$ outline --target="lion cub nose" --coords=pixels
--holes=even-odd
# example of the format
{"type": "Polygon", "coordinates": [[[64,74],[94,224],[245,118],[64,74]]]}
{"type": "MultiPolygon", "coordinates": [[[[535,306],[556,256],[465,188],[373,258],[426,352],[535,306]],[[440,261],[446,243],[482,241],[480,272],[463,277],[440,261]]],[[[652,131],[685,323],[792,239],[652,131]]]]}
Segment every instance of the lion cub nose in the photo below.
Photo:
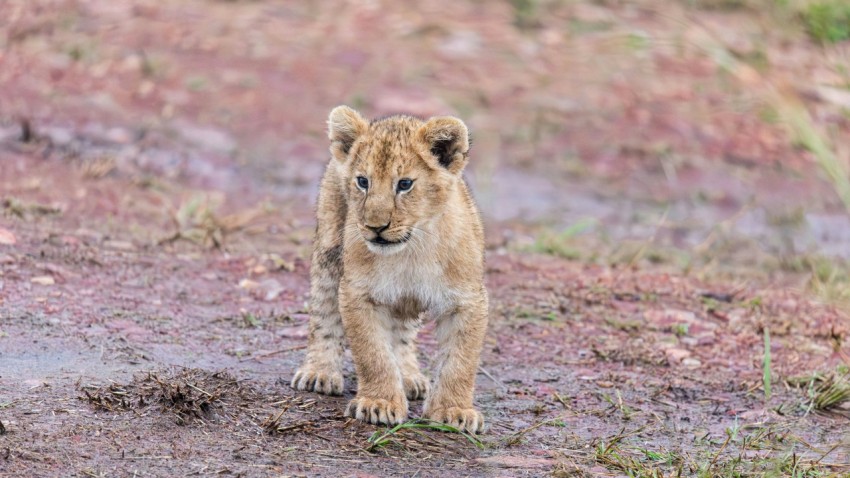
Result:
{"type": "Polygon", "coordinates": [[[389,228],[389,223],[386,224],[381,226],[372,226],[367,224],[366,227],[371,230],[377,235],[379,235],[384,231],[389,228]]]}

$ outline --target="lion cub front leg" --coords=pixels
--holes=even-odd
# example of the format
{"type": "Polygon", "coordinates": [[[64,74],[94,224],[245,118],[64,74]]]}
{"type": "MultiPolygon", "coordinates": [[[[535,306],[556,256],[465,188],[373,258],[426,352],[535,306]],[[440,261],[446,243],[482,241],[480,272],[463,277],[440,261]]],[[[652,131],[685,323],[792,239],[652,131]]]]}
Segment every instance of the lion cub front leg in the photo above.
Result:
{"type": "Polygon", "coordinates": [[[440,351],[438,361],[436,382],[424,405],[424,416],[429,419],[448,424],[471,433],[478,433],[484,430],[484,418],[473,406],[474,385],[487,324],[487,301],[486,292],[482,292],[481,296],[476,300],[458,307],[454,312],[440,317],[437,323],[437,334],[440,351]]]}
{"type": "Polygon", "coordinates": [[[340,289],[340,307],[344,328],[353,355],[358,384],[356,397],[346,406],[345,415],[368,423],[394,425],[406,421],[408,414],[408,402],[403,385],[401,372],[393,349],[392,335],[393,319],[387,307],[377,305],[365,294],[353,292],[343,283],[340,289]]]}

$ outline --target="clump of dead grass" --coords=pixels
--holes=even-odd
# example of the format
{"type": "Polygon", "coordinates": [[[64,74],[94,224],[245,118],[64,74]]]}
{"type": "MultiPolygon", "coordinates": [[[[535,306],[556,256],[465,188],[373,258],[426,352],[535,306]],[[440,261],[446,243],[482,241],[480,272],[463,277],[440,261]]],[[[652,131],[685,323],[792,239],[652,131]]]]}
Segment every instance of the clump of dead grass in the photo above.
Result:
{"type": "Polygon", "coordinates": [[[850,371],[843,374],[833,373],[823,378],[816,389],[813,401],[815,408],[821,410],[829,410],[838,408],[845,403],[850,402],[850,371]]]}
{"type": "Polygon", "coordinates": [[[197,420],[212,420],[222,417],[230,416],[234,410],[244,407],[256,400],[258,393],[252,388],[244,386],[227,372],[213,372],[187,368],[168,372],[148,372],[137,374],[129,384],[123,385],[115,383],[100,387],[86,386],[82,387],[83,395],[80,399],[88,402],[97,410],[112,412],[119,412],[131,410],[142,413],[154,406],[162,413],[174,416],[177,424],[185,425],[197,420]]]}
{"type": "Polygon", "coordinates": [[[55,215],[60,215],[64,210],[64,206],[57,204],[43,204],[32,202],[27,202],[14,197],[8,197],[0,200],[0,210],[6,215],[25,220],[31,220],[39,217],[55,215]]]}
{"type": "Polygon", "coordinates": [[[228,235],[245,230],[258,222],[261,218],[268,218],[275,209],[268,203],[260,203],[253,207],[230,214],[225,214],[221,212],[223,201],[222,197],[214,195],[196,195],[182,203],[178,209],[174,212],[171,219],[175,229],[173,234],[160,240],[159,244],[171,243],[183,240],[188,241],[207,248],[222,248],[228,235]]]}
{"type": "MultiPolygon", "coordinates": [[[[85,396],[85,400],[97,410],[111,412],[124,411],[132,409],[134,405],[127,401],[131,394],[126,388],[118,384],[112,383],[112,384],[91,390],[85,387],[81,389],[85,396]]],[[[140,398],[140,406],[144,405],[140,398]]]]}
{"type": "Polygon", "coordinates": [[[309,420],[292,423],[283,419],[289,410],[305,412],[315,407],[316,403],[316,399],[305,399],[299,396],[294,397],[287,397],[282,400],[276,402],[272,405],[282,407],[277,411],[269,416],[260,424],[265,432],[271,435],[285,435],[295,431],[314,426],[314,421],[309,420]]]}
{"type": "Polygon", "coordinates": [[[807,410],[812,410],[824,412],[843,412],[844,407],[850,403],[850,368],[843,367],[824,373],[816,373],[808,377],[790,378],[789,383],[807,388],[808,400],[807,410]]]}
{"type": "Polygon", "coordinates": [[[828,302],[839,306],[846,310],[850,310],[850,273],[847,272],[847,265],[845,261],[838,260],[822,257],[804,258],[804,263],[811,271],[811,277],[808,286],[816,295],[828,302]]]}

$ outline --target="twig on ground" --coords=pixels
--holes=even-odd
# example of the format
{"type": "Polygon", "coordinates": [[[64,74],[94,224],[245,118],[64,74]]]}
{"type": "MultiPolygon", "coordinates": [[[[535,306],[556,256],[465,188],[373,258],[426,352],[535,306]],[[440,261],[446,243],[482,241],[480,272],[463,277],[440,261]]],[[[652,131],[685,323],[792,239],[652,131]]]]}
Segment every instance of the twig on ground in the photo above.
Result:
{"type": "Polygon", "coordinates": [[[241,362],[250,361],[250,360],[263,358],[278,354],[302,349],[307,348],[308,344],[304,344],[296,346],[277,350],[255,355],[238,360],[241,362]]]}
{"type": "Polygon", "coordinates": [[[480,367],[479,365],[478,370],[496,384],[504,391],[508,391],[508,387],[489,373],[488,371],[481,366],[480,367]]]}
{"type": "Polygon", "coordinates": [[[543,420],[537,423],[515,433],[511,435],[505,439],[505,445],[510,446],[517,444],[521,439],[524,435],[542,426],[556,422],[564,419],[566,415],[558,415],[560,416],[551,419],[543,420]]]}
{"type": "Polygon", "coordinates": [[[555,397],[563,406],[569,410],[571,410],[570,406],[563,397],[558,394],[558,392],[553,392],[555,397]]]}

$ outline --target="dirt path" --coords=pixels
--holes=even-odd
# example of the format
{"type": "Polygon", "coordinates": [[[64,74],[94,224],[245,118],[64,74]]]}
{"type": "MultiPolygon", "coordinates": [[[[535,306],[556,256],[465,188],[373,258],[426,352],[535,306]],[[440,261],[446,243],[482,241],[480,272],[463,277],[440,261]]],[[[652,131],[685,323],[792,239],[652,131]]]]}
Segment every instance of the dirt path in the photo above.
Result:
{"type": "MultiPolygon", "coordinates": [[[[268,2],[38,1],[0,4],[2,36],[0,121],[0,476],[437,476],[753,476],[844,476],[850,472],[849,400],[834,394],[850,361],[846,289],[840,258],[848,252],[850,221],[834,193],[779,125],[761,118],[763,105],[749,89],[734,85],[690,42],[675,51],[662,41],[695,33],[674,16],[693,12],[597,1],[547,9],[546,16],[502,3],[484,10],[468,6],[436,26],[404,9],[359,1],[323,10],[310,1],[291,7],[268,2]],[[325,160],[324,114],[339,101],[379,114],[402,108],[423,114],[455,112],[467,119],[476,135],[474,163],[469,175],[488,222],[487,281],[492,299],[491,322],[477,384],[477,402],[491,424],[479,445],[458,434],[403,429],[378,446],[369,439],[383,429],[345,420],[340,410],[356,389],[349,359],[344,398],[293,392],[287,385],[306,345],[308,275],[316,182],[325,160]],[[609,71],[639,71],[632,84],[609,71]],[[349,40],[362,26],[372,24],[356,46],[349,40]],[[573,74],[559,82],[550,79],[567,69],[573,74]],[[386,34],[404,47],[389,48],[386,34]]],[[[808,41],[780,33],[766,37],[767,56],[784,53],[777,69],[793,80],[835,74],[830,58],[810,60],[808,41]]],[[[744,51],[757,50],[746,33],[756,12],[704,10],[703,23],[730,33],[744,51]]],[[[828,104],[816,103],[819,118],[843,136],[848,125],[828,104]]],[[[433,331],[427,326],[420,339],[424,360],[435,350],[433,331]]]]}

